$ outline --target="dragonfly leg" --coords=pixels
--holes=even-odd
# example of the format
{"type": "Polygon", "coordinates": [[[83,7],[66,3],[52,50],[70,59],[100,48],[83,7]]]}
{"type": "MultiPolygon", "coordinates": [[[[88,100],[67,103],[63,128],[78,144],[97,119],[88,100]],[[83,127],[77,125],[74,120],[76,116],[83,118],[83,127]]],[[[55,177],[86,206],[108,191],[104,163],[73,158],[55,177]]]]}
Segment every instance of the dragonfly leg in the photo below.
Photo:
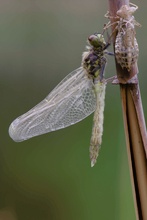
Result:
{"type": "Polygon", "coordinates": [[[106,64],[106,58],[104,56],[101,60],[102,65],[101,63],[100,76],[100,81],[102,81],[104,77],[104,75],[106,64]]]}
{"type": "Polygon", "coordinates": [[[112,52],[106,51],[105,54],[112,56],[114,56],[114,53],[112,52]]]}

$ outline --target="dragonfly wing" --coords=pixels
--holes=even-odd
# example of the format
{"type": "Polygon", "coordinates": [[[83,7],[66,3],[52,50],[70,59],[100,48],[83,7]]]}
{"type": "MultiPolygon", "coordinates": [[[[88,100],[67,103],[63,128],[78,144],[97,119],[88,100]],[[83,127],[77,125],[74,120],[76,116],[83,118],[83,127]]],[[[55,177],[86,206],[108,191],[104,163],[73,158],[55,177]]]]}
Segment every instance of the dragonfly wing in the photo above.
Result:
{"type": "Polygon", "coordinates": [[[11,138],[15,141],[21,141],[46,133],[60,129],[69,126],[78,122],[82,120],[89,115],[95,110],[96,106],[96,99],[94,91],[93,82],[91,78],[90,80],[86,74],[85,75],[84,69],[81,67],[67,75],[55,88],[46,98],[33,108],[26,113],[14,120],[10,126],[9,131],[11,138]]]}

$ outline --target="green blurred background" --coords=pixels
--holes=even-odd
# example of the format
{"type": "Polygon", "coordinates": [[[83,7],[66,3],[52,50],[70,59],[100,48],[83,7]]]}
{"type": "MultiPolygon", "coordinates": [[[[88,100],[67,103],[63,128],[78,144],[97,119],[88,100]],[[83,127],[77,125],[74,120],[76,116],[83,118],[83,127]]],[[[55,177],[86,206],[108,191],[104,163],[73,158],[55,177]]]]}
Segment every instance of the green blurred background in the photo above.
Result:
{"type": "MultiPolygon", "coordinates": [[[[0,112],[1,119],[0,128],[0,220],[95,220],[99,219],[104,220],[108,219],[113,220],[134,220],[135,216],[126,150],[121,107],[119,87],[110,85],[107,86],[103,143],[97,163],[94,168],[90,168],[89,151],[89,145],[91,133],[92,121],[92,116],[79,123],[68,128],[37,137],[21,143],[16,143],[11,140],[8,134],[8,128],[11,122],[17,117],[31,108],[39,102],[70,72],[80,66],[81,60],[81,55],[85,48],[87,36],[97,31],[101,32],[104,24],[108,21],[103,17],[108,9],[107,1],[85,0],[20,0],[1,0],[0,5],[0,99],[1,103],[0,112]]],[[[147,111],[146,96],[146,58],[147,54],[146,45],[147,38],[146,17],[147,2],[136,1],[132,3],[138,4],[139,9],[136,13],[136,20],[142,24],[142,28],[137,28],[137,36],[140,47],[139,68],[140,72],[139,77],[145,116],[147,111]]],[[[108,57],[109,64],[106,70],[106,78],[115,74],[114,61],[113,57],[108,57]]]]}

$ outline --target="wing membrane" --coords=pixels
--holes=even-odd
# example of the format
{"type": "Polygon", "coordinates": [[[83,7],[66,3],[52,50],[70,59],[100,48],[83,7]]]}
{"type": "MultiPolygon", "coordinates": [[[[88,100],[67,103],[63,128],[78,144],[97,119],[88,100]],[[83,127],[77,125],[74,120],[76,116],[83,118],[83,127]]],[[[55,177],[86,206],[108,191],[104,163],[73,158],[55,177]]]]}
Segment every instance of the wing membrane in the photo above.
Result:
{"type": "Polygon", "coordinates": [[[60,82],[46,98],[33,108],[26,113],[14,120],[10,126],[9,131],[11,138],[15,141],[21,141],[46,133],[60,129],[69,126],[78,122],[82,120],[89,115],[95,110],[96,106],[96,98],[93,89],[93,81],[87,77],[82,66],[69,74],[60,82]]]}

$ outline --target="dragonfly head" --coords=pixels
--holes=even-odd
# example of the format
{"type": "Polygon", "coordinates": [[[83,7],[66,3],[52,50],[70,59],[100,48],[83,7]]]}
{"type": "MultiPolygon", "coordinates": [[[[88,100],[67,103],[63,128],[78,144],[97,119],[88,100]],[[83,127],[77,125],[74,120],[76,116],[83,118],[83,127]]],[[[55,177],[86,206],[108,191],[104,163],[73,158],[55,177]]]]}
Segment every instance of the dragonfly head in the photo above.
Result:
{"type": "Polygon", "coordinates": [[[89,44],[95,48],[101,48],[105,47],[106,43],[104,38],[102,34],[98,33],[96,33],[94,34],[89,36],[88,39],[89,44]]]}

